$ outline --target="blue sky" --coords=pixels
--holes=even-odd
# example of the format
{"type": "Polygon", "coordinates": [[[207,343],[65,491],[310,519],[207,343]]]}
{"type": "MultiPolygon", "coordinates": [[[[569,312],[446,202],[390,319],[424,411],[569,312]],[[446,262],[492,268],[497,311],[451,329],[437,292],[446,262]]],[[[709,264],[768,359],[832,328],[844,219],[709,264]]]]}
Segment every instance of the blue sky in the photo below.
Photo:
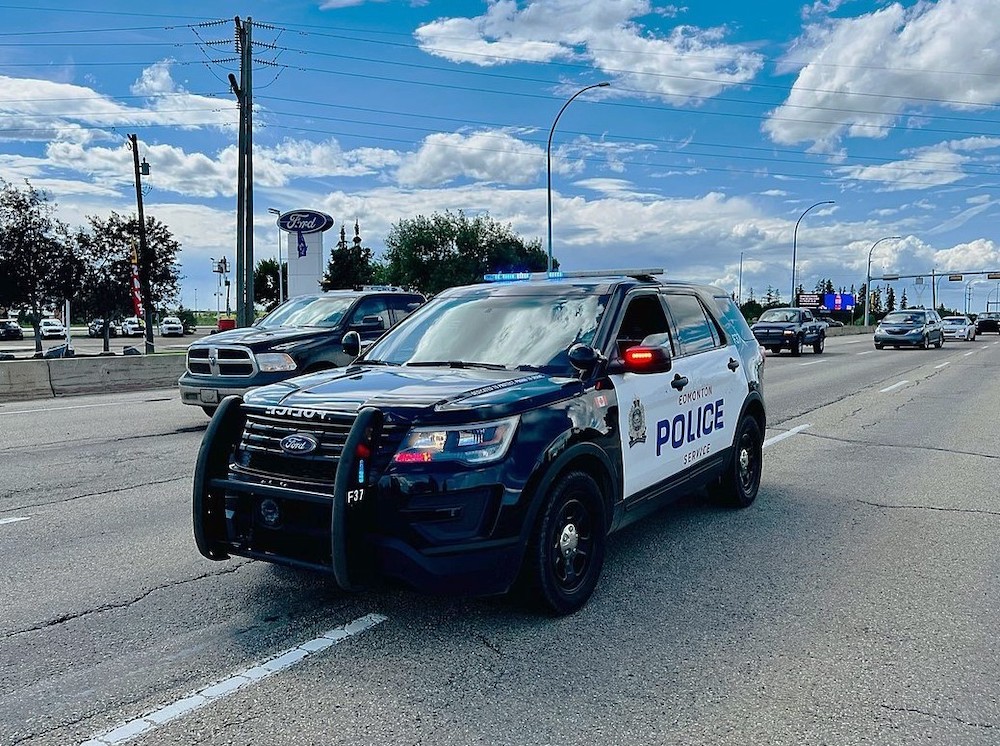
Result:
{"type": "MultiPolygon", "coordinates": [[[[897,294],[930,305],[930,272],[1000,271],[997,219],[1000,208],[1000,36],[996,0],[766,2],[672,4],[650,0],[327,0],[323,2],[175,2],[153,6],[111,1],[82,3],[0,4],[0,178],[48,190],[70,226],[82,225],[86,215],[135,211],[128,133],[138,134],[141,152],[152,167],[144,209],[168,225],[182,244],[183,304],[214,309],[211,257],[234,257],[237,109],[225,78],[237,70],[232,17],[254,19],[255,154],[256,256],[275,256],[278,233],[267,207],[322,209],[338,222],[325,241],[332,246],[341,225],[359,222],[364,242],[380,255],[385,234],[401,219],[448,210],[488,214],[529,238],[546,241],[546,141],[559,107],[584,86],[610,81],[577,97],[559,119],[552,143],[553,253],[565,269],[662,266],[670,277],[707,282],[761,296],[770,284],[789,299],[794,238],[797,279],[809,290],[822,277],[846,288],[864,281],[869,250],[883,236],[872,257],[872,275],[926,273],[928,279],[893,282],[897,294]]],[[[970,274],[961,282],[940,281],[941,299],[961,309],[968,291],[975,311],[1000,298],[1000,284],[970,274]]]]}

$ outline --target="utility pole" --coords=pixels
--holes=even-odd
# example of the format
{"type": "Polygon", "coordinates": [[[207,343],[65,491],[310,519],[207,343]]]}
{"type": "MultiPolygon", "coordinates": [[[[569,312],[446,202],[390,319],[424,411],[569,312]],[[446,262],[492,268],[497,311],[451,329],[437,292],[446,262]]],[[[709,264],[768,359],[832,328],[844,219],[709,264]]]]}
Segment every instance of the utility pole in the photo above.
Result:
{"type": "Polygon", "coordinates": [[[238,16],[234,18],[236,49],[240,56],[240,80],[230,72],[228,80],[239,104],[238,171],[236,265],[236,323],[238,327],[250,326],[254,320],[253,254],[252,120],[252,20],[249,16],[244,23],[238,16]]]}
{"type": "Polygon", "coordinates": [[[140,288],[145,326],[145,354],[151,354],[155,351],[153,339],[153,310],[151,298],[151,284],[150,280],[151,262],[147,241],[143,207],[141,175],[149,175],[149,166],[144,157],[140,165],[136,134],[129,134],[128,139],[133,155],[134,171],[138,217],[139,243],[138,264],[140,288]]]}

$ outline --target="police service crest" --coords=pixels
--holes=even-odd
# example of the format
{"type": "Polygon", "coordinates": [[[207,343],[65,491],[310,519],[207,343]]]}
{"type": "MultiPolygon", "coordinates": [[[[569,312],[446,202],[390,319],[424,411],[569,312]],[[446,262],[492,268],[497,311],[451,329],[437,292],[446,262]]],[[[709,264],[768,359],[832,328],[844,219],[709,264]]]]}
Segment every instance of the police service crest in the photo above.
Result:
{"type": "Polygon", "coordinates": [[[644,409],[639,399],[635,398],[628,417],[629,427],[629,448],[633,447],[637,443],[645,443],[646,439],[646,426],[644,409]]]}

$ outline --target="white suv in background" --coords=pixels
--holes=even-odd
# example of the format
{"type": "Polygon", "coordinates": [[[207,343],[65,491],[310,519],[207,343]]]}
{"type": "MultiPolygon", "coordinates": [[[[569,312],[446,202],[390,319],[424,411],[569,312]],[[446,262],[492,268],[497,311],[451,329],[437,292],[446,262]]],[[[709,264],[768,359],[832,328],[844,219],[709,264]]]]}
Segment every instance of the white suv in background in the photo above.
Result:
{"type": "Polygon", "coordinates": [[[43,339],[53,338],[60,339],[66,338],[66,331],[64,326],[58,319],[52,318],[43,318],[40,322],[40,334],[43,339]]]}
{"type": "Polygon", "coordinates": [[[145,329],[145,325],[142,319],[135,316],[131,316],[124,319],[121,324],[121,328],[122,336],[143,336],[145,329]]]}

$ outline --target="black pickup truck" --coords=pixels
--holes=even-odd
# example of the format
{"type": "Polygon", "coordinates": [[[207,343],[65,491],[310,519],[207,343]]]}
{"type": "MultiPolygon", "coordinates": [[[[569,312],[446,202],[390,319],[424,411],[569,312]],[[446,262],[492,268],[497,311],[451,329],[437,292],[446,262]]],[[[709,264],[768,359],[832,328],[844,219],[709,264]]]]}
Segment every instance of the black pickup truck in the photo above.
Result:
{"type": "Polygon", "coordinates": [[[786,307],[769,309],[763,312],[757,322],[751,326],[753,333],[759,344],[776,354],[786,347],[794,357],[801,355],[804,346],[811,345],[814,353],[819,354],[824,351],[827,324],[812,313],[810,309],[786,307]]]}

